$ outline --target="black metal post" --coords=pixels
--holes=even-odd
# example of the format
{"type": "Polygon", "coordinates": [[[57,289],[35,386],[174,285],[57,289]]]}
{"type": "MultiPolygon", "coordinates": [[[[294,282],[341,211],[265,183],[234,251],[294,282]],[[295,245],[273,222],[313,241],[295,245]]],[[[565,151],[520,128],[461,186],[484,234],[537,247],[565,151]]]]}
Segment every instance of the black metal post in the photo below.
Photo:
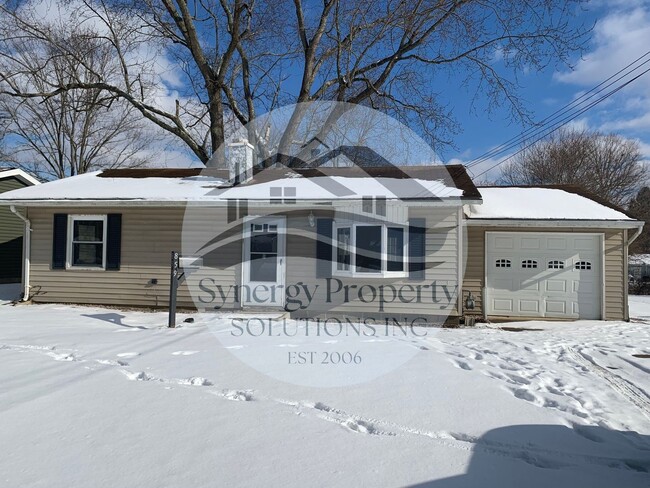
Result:
{"type": "Polygon", "coordinates": [[[179,266],[179,253],[176,251],[171,251],[171,267],[170,286],[169,307],[168,328],[176,328],[176,312],[177,292],[179,281],[178,282],[179,266]]]}

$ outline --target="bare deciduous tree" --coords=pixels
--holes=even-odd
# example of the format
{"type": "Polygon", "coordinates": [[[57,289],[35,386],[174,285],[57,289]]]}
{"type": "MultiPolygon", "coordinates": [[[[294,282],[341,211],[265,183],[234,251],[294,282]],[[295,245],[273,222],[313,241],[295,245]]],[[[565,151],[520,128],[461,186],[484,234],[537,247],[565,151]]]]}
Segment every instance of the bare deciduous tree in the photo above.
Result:
{"type": "MultiPolygon", "coordinates": [[[[6,114],[5,130],[11,143],[7,145],[5,157],[13,164],[21,166],[46,179],[70,176],[102,168],[135,167],[149,163],[149,148],[152,138],[151,133],[146,131],[141,119],[134,117],[134,108],[122,100],[115,100],[111,94],[99,88],[62,91],[50,97],[38,98],[20,98],[4,96],[0,99],[0,112],[6,114]]],[[[52,25],[50,33],[67,46],[64,51],[58,50],[55,44],[41,44],[28,37],[15,36],[11,45],[13,68],[22,75],[13,77],[11,85],[22,91],[34,90],[39,91],[47,90],[54,85],[64,85],[73,81],[96,82],[101,77],[110,78],[116,69],[111,50],[97,40],[97,33],[78,24],[52,25]],[[76,58],[83,55],[85,60],[83,66],[76,62],[76,58]]]]}
{"type": "Polygon", "coordinates": [[[641,234],[630,246],[629,253],[632,254],[646,254],[650,253],[650,188],[644,186],[629,203],[628,210],[634,217],[645,222],[644,228],[641,234]]]}
{"type": "MultiPolygon", "coordinates": [[[[528,115],[517,93],[516,72],[525,68],[540,69],[551,63],[566,63],[569,56],[582,48],[589,30],[569,21],[581,1],[531,0],[522,3],[508,0],[487,0],[480,2],[465,0],[323,0],[317,3],[300,0],[76,0],[82,17],[105,27],[101,36],[121,64],[121,79],[72,80],[39,90],[19,90],[13,84],[14,73],[1,68],[2,91],[15,96],[48,98],[69,90],[101,88],[130,103],[145,117],[182,140],[204,164],[225,139],[224,113],[231,112],[241,124],[247,124],[259,114],[282,104],[297,104],[280,144],[283,148],[292,144],[302,118],[304,104],[322,99],[366,105],[381,110],[418,129],[435,148],[451,143],[451,135],[458,129],[449,110],[438,93],[444,91],[451,73],[465,73],[468,84],[487,97],[491,106],[507,103],[515,117],[525,120],[528,115]],[[151,94],[169,89],[160,79],[153,91],[141,73],[148,65],[138,54],[144,45],[159,45],[162,56],[181,72],[183,85],[173,107],[161,106],[151,94]],[[498,55],[506,69],[494,63],[498,55]],[[119,36],[125,31],[130,34],[127,41],[119,36]]],[[[58,49],[66,50],[27,9],[3,6],[0,13],[44,44],[56,44],[58,49]]],[[[0,57],[9,55],[5,47],[0,47],[0,57]]],[[[5,28],[2,34],[10,39],[13,33],[5,28]]]]}
{"type": "Polygon", "coordinates": [[[647,179],[646,171],[641,162],[642,156],[638,142],[615,134],[606,134],[587,130],[563,129],[523,150],[514,160],[503,168],[499,179],[501,184],[524,185],[567,184],[580,186],[602,197],[615,204],[624,205],[630,200],[647,179]]]}

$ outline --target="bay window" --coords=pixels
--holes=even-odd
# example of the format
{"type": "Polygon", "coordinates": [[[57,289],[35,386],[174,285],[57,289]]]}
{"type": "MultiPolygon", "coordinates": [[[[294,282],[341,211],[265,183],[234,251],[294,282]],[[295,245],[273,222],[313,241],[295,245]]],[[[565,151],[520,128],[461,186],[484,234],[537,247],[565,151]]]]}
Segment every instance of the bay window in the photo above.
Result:
{"type": "Polygon", "coordinates": [[[387,224],[362,224],[352,223],[335,226],[334,250],[335,256],[333,270],[333,275],[354,276],[399,277],[407,276],[407,231],[406,227],[387,224]]]}

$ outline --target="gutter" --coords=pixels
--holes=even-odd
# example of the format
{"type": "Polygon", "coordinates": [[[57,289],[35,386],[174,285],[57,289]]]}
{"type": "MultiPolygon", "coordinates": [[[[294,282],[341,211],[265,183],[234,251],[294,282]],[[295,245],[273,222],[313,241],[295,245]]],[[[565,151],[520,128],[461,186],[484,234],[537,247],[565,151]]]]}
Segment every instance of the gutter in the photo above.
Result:
{"type": "Polygon", "coordinates": [[[23,274],[23,287],[24,285],[23,296],[21,301],[25,302],[29,300],[30,286],[30,269],[31,247],[31,222],[16,209],[14,205],[10,205],[10,211],[25,223],[24,240],[24,246],[23,251],[24,255],[23,274]]]}
{"type": "MultiPolygon", "coordinates": [[[[151,200],[129,199],[62,199],[24,200],[0,199],[0,206],[9,205],[16,205],[34,207],[53,207],[57,206],[76,207],[206,207],[227,207],[228,200],[245,198],[226,199],[217,200],[198,199],[194,200],[151,200]]],[[[388,202],[402,202],[414,207],[453,207],[476,203],[480,203],[480,200],[462,200],[459,196],[445,200],[421,200],[387,199],[388,202]]],[[[362,202],[360,197],[353,198],[307,199],[297,199],[296,204],[292,204],[291,207],[298,205],[306,207],[313,206],[330,206],[338,204],[344,205],[353,202],[362,202]]],[[[268,207],[277,203],[278,199],[248,199],[249,207],[268,207]]],[[[277,207],[285,207],[285,204],[281,204],[277,207]]]]}
{"type": "Polygon", "coordinates": [[[644,222],[636,220],[589,220],[567,219],[466,219],[464,225],[474,227],[492,227],[497,228],[501,227],[522,228],[576,228],[601,229],[605,228],[618,229],[638,229],[639,233],[644,226],[644,222]]]}

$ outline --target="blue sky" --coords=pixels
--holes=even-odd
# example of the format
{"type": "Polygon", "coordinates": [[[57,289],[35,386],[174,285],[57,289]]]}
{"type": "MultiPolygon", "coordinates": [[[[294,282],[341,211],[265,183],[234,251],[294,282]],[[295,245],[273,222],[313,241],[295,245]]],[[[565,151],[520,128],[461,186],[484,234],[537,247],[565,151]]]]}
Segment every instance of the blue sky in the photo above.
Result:
{"type": "MultiPolygon", "coordinates": [[[[590,23],[596,22],[588,48],[581,59],[577,57],[573,62],[573,71],[569,68],[536,72],[518,73],[522,87],[521,95],[527,100],[526,107],[533,112],[535,121],[541,120],[593,87],[650,49],[650,1],[609,1],[600,0],[590,2],[580,20],[590,23]]],[[[650,72],[643,77],[579,117],[572,125],[621,134],[640,141],[645,158],[650,159],[650,72]]],[[[454,139],[458,151],[450,150],[441,155],[443,160],[449,162],[467,162],[522,132],[526,127],[511,122],[505,109],[498,110],[489,117],[479,104],[473,113],[467,101],[473,93],[462,89],[451,89],[447,94],[453,102],[453,112],[463,131],[454,139]]],[[[481,164],[479,169],[473,170],[476,175],[499,160],[504,156],[481,164]]],[[[499,171],[491,171],[488,176],[495,177],[499,171]]]]}
{"type": "MultiPolygon", "coordinates": [[[[520,92],[535,120],[541,120],[599,83],[650,49],[650,0],[591,0],[574,21],[590,25],[595,22],[592,38],[582,58],[573,59],[574,69],[552,66],[541,73],[533,70],[517,73],[522,88],[520,92]]],[[[431,90],[443,94],[461,130],[453,141],[457,149],[447,149],[438,155],[441,160],[448,163],[465,163],[522,132],[526,127],[511,121],[507,108],[503,107],[488,115],[485,102],[480,95],[473,111],[469,102],[476,93],[470,88],[464,88],[460,74],[458,79],[451,77],[440,84],[432,85],[431,90]]],[[[650,160],[650,72],[636,82],[574,121],[573,125],[615,133],[640,140],[645,159],[650,160]]],[[[162,81],[161,90],[155,96],[156,103],[166,110],[173,111],[176,98],[183,98],[182,91],[186,85],[177,67],[168,59],[163,56],[158,59],[156,69],[162,81]]],[[[160,164],[172,166],[198,165],[197,161],[186,148],[167,137],[162,137],[160,147],[151,148],[160,164]]],[[[43,18],[61,19],[60,7],[53,8],[56,0],[33,0],[43,18]]],[[[475,175],[496,164],[508,154],[483,162],[472,170],[475,175]]],[[[498,176],[499,169],[489,172],[487,178],[498,176]]],[[[503,62],[495,58],[495,65],[503,62]]]]}

